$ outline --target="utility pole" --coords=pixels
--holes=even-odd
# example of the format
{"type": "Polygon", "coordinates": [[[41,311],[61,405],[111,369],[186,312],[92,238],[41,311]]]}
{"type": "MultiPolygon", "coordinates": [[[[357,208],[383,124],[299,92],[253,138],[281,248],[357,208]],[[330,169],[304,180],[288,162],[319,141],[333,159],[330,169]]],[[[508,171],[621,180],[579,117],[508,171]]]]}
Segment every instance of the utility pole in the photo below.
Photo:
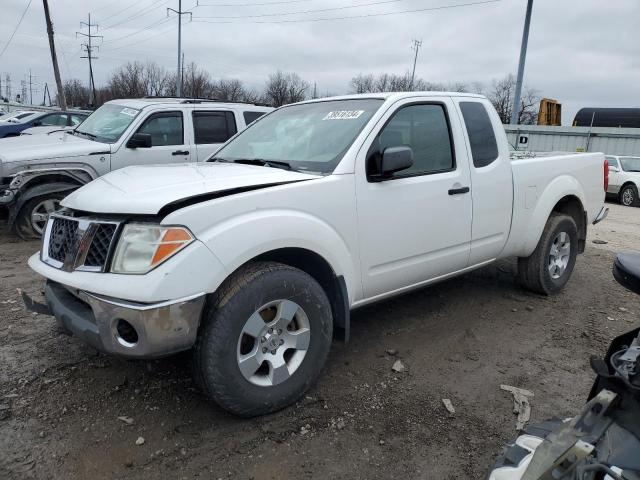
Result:
{"type": "Polygon", "coordinates": [[[81,22],[81,27],[86,25],[88,29],[88,33],[76,32],[76,36],[81,35],[87,38],[87,43],[83,43],[82,46],[87,55],[80,57],[88,59],[89,67],[89,80],[90,98],[89,102],[91,106],[96,100],[96,93],[92,65],[92,60],[99,59],[92,54],[94,50],[99,50],[99,46],[93,45],[91,40],[94,38],[104,38],[101,36],[92,34],[91,31],[92,27],[98,28],[98,24],[91,24],[90,13],[88,15],[88,22],[81,22]]]}
{"type": "Polygon", "coordinates": [[[417,60],[419,50],[422,45],[422,40],[419,41],[415,39],[412,42],[412,49],[415,50],[415,54],[411,79],[409,91],[413,90],[417,60]]]}
{"type": "Polygon", "coordinates": [[[29,91],[30,95],[29,99],[30,105],[33,105],[33,87],[32,89],[33,78],[31,68],[29,71],[29,91]]]}
{"type": "Polygon", "coordinates": [[[512,125],[518,125],[523,79],[526,56],[532,9],[533,4],[533,0],[528,0],[522,39],[517,78],[511,120],[512,125]]]}
{"type": "Polygon", "coordinates": [[[182,8],[182,0],[178,0],[178,10],[171,8],[167,8],[167,17],[169,17],[169,12],[171,11],[177,14],[178,18],[178,59],[176,81],[176,96],[181,98],[182,92],[182,64],[181,29],[182,31],[181,23],[182,15],[189,15],[192,19],[192,13],[188,11],[183,12],[181,6],[182,8]]]}
{"type": "Polygon", "coordinates": [[[52,26],[48,4],[48,0],[43,0],[43,4],[44,8],[47,27],[47,31],[55,78],[58,92],[58,103],[63,111],[67,109],[66,100],[58,66],[57,57],[55,48],[53,27],[52,26]]]}

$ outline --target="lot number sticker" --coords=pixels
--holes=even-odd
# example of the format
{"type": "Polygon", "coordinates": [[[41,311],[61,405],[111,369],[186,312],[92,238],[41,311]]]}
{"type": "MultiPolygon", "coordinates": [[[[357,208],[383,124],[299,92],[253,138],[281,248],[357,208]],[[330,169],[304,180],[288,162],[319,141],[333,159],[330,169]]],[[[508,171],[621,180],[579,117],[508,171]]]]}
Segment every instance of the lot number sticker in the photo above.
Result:
{"type": "Polygon", "coordinates": [[[119,112],[122,114],[129,116],[136,116],[139,110],[128,108],[124,108],[119,112]]]}
{"type": "Polygon", "coordinates": [[[354,111],[333,111],[328,113],[322,120],[347,120],[356,119],[360,117],[364,112],[364,110],[356,110],[354,111]]]}

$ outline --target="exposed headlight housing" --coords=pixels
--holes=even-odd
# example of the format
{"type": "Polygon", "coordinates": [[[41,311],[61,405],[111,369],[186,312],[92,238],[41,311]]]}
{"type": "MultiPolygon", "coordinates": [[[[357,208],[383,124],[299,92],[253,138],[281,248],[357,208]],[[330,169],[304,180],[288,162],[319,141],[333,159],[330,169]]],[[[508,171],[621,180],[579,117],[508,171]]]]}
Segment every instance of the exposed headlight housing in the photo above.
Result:
{"type": "Polygon", "coordinates": [[[111,273],[136,274],[145,274],[165,261],[194,241],[194,237],[186,227],[172,226],[162,226],[154,224],[140,224],[133,223],[125,225],[118,242],[111,266],[111,273]]]}

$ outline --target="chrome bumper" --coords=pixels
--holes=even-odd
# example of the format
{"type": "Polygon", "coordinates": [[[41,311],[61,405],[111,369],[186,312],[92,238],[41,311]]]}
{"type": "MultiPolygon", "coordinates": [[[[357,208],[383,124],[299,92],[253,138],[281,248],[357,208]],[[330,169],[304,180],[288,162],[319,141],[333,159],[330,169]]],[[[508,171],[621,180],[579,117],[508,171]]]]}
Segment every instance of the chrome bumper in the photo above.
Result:
{"type": "Polygon", "coordinates": [[[45,286],[45,297],[50,311],[55,317],[58,323],[66,332],[78,337],[98,350],[107,353],[129,358],[154,358],[168,355],[191,348],[195,342],[205,296],[201,294],[166,302],[150,304],[143,304],[107,298],[86,292],[72,290],[60,284],[49,281],[45,286]]]}
{"type": "Polygon", "coordinates": [[[598,214],[592,223],[594,225],[600,222],[606,218],[608,214],[609,210],[609,208],[603,206],[598,214]]]}

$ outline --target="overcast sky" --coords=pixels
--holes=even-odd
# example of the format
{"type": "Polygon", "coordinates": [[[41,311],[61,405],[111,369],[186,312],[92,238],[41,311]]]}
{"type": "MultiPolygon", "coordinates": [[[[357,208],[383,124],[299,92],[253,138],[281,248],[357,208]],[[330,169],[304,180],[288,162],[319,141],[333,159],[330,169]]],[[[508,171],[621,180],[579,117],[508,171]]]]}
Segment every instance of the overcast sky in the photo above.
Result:
{"type": "MultiPolygon", "coordinates": [[[[324,93],[347,94],[349,79],[359,73],[406,73],[413,61],[412,39],[422,39],[416,75],[432,82],[490,82],[516,70],[527,0],[507,0],[436,10],[425,9],[477,2],[477,0],[202,0],[183,0],[183,9],[192,11],[194,21],[183,23],[183,46],[186,62],[195,61],[216,77],[239,78],[251,86],[260,89],[268,74],[276,70],[295,71],[324,93]]],[[[640,106],[640,0],[535,0],[524,83],[537,89],[543,97],[555,98],[563,104],[563,124],[570,124],[576,111],[583,106],[640,106]]],[[[79,58],[81,38],[75,35],[89,12],[104,39],[93,68],[97,86],[102,84],[112,70],[128,60],[154,61],[172,70],[177,66],[177,18],[167,18],[167,7],[178,8],[178,0],[49,0],[55,31],[62,77],[88,81],[88,61],[79,58]]],[[[14,96],[31,70],[37,84],[34,98],[41,97],[45,81],[54,86],[41,0],[33,0],[20,27],[0,60],[3,88],[5,73],[11,74],[14,96]]],[[[0,53],[4,49],[29,0],[3,0],[0,21],[0,53]]]]}

